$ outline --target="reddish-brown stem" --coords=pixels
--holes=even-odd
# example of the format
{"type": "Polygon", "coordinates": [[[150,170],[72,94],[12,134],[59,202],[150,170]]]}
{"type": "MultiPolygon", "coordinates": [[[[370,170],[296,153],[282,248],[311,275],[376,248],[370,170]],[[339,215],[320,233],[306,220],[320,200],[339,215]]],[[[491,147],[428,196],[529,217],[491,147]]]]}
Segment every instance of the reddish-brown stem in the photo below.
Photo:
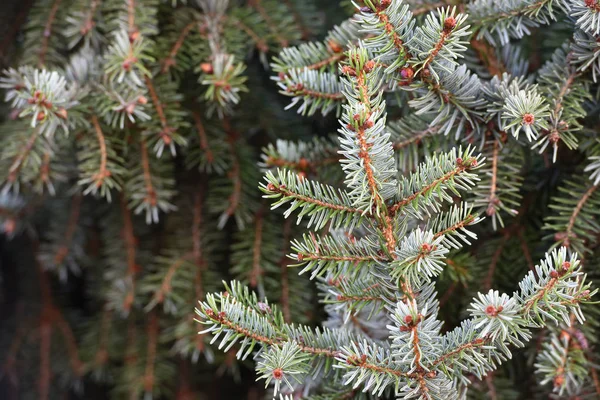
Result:
{"type": "Polygon", "coordinates": [[[288,45],[287,40],[283,39],[281,33],[279,32],[277,27],[268,13],[264,8],[261,0],[249,0],[249,5],[256,9],[266,23],[269,29],[273,33],[275,37],[277,37],[279,42],[282,47],[287,47],[288,45]]]}
{"type": "Polygon", "coordinates": [[[284,221],[283,232],[283,238],[284,248],[280,264],[281,280],[281,293],[280,300],[283,316],[284,314],[284,321],[287,323],[291,322],[291,316],[289,300],[289,281],[288,266],[289,264],[287,256],[286,256],[288,252],[292,226],[292,220],[289,218],[284,221]]]}
{"type": "Polygon", "coordinates": [[[597,373],[596,368],[592,366],[591,368],[590,366],[590,371],[594,385],[595,389],[597,395],[600,396],[600,380],[597,373]]]}
{"type": "Polygon", "coordinates": [[[168,123],[164,109],[164,107],[160,100],[150,77],[145,76],[145,81],[147,89],[148,88],[151,99],[160,121],[162,129],[159,134],[164,143],[168,145],[172,142],[172,134],[174,129],[168,125],[168,123]]]}
{"type": "MultiPolygon", "coordinates": [[[[256,333],[248,329],[244,328],[229,320],[226,316],[221,313],[218,315],[214,315],[210,318],[231,330],[243,335],[258,342],[269,345],[282,345],[286,339],[285,338],[279,339],[273,339],[256,333]]],[[[319,356],[324,356],[332,358],[336,358],[340,355],[340,351],[324,348],[319,348],[298,344],[301,351],[319,356]]]]}
{"type": "Polygon", "coordinates": [[[16,181],[20,170],[23,166],[24,162],[29,155],[39,135],[38,131],[34,131],[29,138],[26,143],[23,150],[19,153],[11,165],[9,169],[8,180],[12,182],[16,181]]]}
{"type": "Polygon", "coordinates": [[[383,11],[376,11],[375,15],[376,14],[380,21],[383,25],[383,28],[387,34],[387,35],[391,37],[394,46],[401,56],[402,54],[405,59],[409,59],[409,53],[405,50],[403,45],[403,41],[395,30],[394,26],[389,22],[389,18],[387,14],[383,11]]]}
{"type": "Polygon", "coordinates": [[[450,298],[455,291],[458,286],[456,282],[453,282],[448,288],[444,294],[440,299],[439,302],[439,306],[442,307],[450,298]]]}
{"type": "Polygon", "coordinates": [[[105,309],[102,314],[98,347],[94,361],[98,366],[103,365],[108,361],[109,351],[109,337],[112,319],[112,310],[105,309]]]}
{"type": "Polygon", "coordinates": [[[383,256],[377,256],[379,257],[371,256],[329,256],[318,254],[316,255],[308,253],[299,253],[302,261],[310,261],[314,260],[325,261],[331,261],[348,262],[357,263],[376,260],[381,261],[388,260],[388,258],[383,256]]]}
{"type": "Polygon", "coordinates": [[[318,206],[334,210],[357,214],[362,214],[361,210],[348,206],[329,203],[308,197],[292,191],[285,187],[276,187],[271,190],[269,190],[275,193],[279,193],[287,197],[291,197],[300,201],[307,203],[314,204],[318,206]]]}
{"type": "Polygon", "coordinates": [[[241,20],[236,18],[234,21],[236,25],[246,33],[254,42],[259,50],[264,53],[268,52],[269,48],[265,40],[263,39],[247,25],[241,20]]]}
{"type": "Polygon", "coordinates": [[[493,255],[490,265],[488,269],[488,273],[483,283],[483,288],[488,291],[491,287],[494,274],[501,255],[508,240],[509,236],[508,234],[505,234],[493,255]]]}
{"type": "MultiPolygon", "coordinates": [[[[573,232],[575,224],[577,220],[578,216],[587,202],[597,189],[598,189],[599,185],[594,185],[589,188],[578,202],[575,208],[572,213],[566,228],[566,232],[565,239],[568,240],[573,237],[577,235],[573,232]]],[[[568,246],[568,242],[564,244],[568,246]]]]}
{"type": "Polygon", "coordinates": [[[135,25],[135,0],[127,0],[128,22],[128,31],[129,35],[133,35],[132,34],[137,31],[137,29],[135,25]]]}
{"type": "Polygon", "coordinates": [[[425,194],[436,186],[449,180],[453,177],[466,170],[465,166],[460,166],[449,172],[444,175],[415,193],[401,200],[390,207],[389,210],[392,215],[398,212],[402,208],[409,204],[417,198],[425,194]]]}
{"type": "Polygon", "coordinates": [[[136,238],[134,234],[132,218],[126,203],[125,197],[121,195],[121,211],[123,219],[123,235],[125,244],[127,264],[127,276],[131,282],[130,290],[127,294],[124,301],[123,308],[127,311],[129,311],[134,300],[135,286],[135,277],[138,267],[136,263],[136,238]]]}
{"type": "Polygon", "coordinates": [[[40,181],[46,184],[49,182],[50,178],[50,169],[51,155],[49,151],[45,151],[47,152],[44,152],[42,164],[40,167],[40,171],[39,173],[40,177],[40,181]]]}
{"type": "Polygon", "coordinates": [[[497,140],[494,140],[493,142],[492,165],[490,191],[489,199],[488,200],[487,215],[493,215],[496,210],[495,206],[500,202],[496,194],[497,190],[498,161],[499,149],[499,144],[497,140]]]}
{"type": "Polygon", "coordinates": [[[202,210],[202,205],[203,201],[202,196],[202,192],[197,192],[194,196],[193,214],[192,235],[192,242],[193,250],[192,252],[196,268],[200,270],[204,268],[203,262],[201,230],[203,217],[202,210]]]}
{"type": "Polygon", "coordinates": [[[47,316],[42,315],[42,320],[40,330],[40,361],[39,394],[39,400],[45,400],[49,398],[49,394],[51,377],[51,368],[50,364],[51,362],[50,358],[51,344],[52,326],[47,316]]]}
{"type": "Polygon", "coordinates": [[[449,352],[444,354],[438,358],[432,363],[432,368],[446,361],[447,359],[468,349],[476,348],[487,345],[492,339],[488,337],[482,339],[478,338],[459,346],[453,350],[449,352]]]}
{"type": "Polygon", "coordinates": [[[158,302],[158,303],[162,303],[167,295],[170,293],[172,288],[171,283],[175,275],[181,266],[185,264],[192,256],[192,253],[189,253],[179,258],[174,262],[170,265],[167,271],[159,289],[153,296],[154,300],[158,302]]]}
{"type": "Polygon", "coordinates": [[[311,90],[307,88],[302,85],[293,85],[288,87],[288,91],[293,93],[294,95],[319,99],[323,99],[337,101],[341,101],[345,99],[344,93],[328,93],[311,90]]]}
{"type": "Polygon", "coordinates": [[[301,17],[290,0],[283,0],[283,1],[290,12],[293,16],[297,26],[298,27],[302,34],[302,39],[307,41],[310,37],[310,32],[306,26],[304,24],[301,17]]]}
{"type": "Polygon", "coordinates": [[[71,212],[68,220],[63,243],[58,249],[54,257],[54,261],[55,265],[61,265],[68,254],[71,243],[72,243],[73,237],[77,228],[77,224],[79,220],[83,196],[79,194],[73,197],[70,208],[71,212]]]}
{"type": "Polygon", "coordinates": [[[471,215],[467,215],[464,220],[460,221],[444,230],[436,233],[433,238],[436,239],[443,235],[453,232],[454,232],[471,224],[475,219],[475,217],[471,215]]]}
{"type": "Polygon", "coordinates": [[[241,201],[242,189],[241,168],[240,163],[236,149],[236,134],[232,129],[228,120],[224,118],[223,123],[228,137],[227,139],[232,157],[232,166],[229,175],[233,185],[233,190],[228,200],[230,204],[224,214],[229,216],[233,216],[238,208],[241,201]]]}
{"type": "Polygon", "coordinates": [[[403,141],[398,142],[394,142],[393,145],[394,150],[398,150],[406,147],[412,144],[418,143],[424,138],[430,135],[438,132],[440,128],[439,126],[434,126],[426,129],[422,131],[413,133],[410,138],[403,141]]]}
{"type": "Polygon", "coordinates": [[[470,43],[472,48],[474,49],[478,57],[481,61],[487,68],[491,75],[501,77],[504,72],[506,72],[506,68],[496,55],[494,47],[490,45],[486,41],[482,39],[480,40],[473,38],[470,43]]]}
{"type": "Polygon", "coordinates": [[[157,346],[158,340],[159,324],[158,317],[155,312],[152,312],[147,326],[147,336],[148,340],[147,345],[146,364],[144,376],[144,389],[147,393],[151,393],[155,382],[155,367],[157,346]]]}
{"type": "Polygon", "coordinates": [[[440,37],[438,41],[431,52],[428,57],[424,60],[421,68],[424,70],[426,68],[430,65],[441,50],[443,47],[447,39],[450,35],[452,31],[449,31],[443,30],[440,37]]]}
{"type": "Polygon", "coordinates": [[[255,288],[257,287],[263,273],[261,266],[261,256],[262,242],[263,230],[264,218],[262,210],[256,214],[254,223],[255,227],[255,232],[254,241],[252,249],[252,268],[250,272],[249,278],[249,282],[251,287],[255,288]]]}
{"type": "MultiPolygon", "coordinates": [[[[193,245],[193,256],[195,264],[194,286],[196,303],[197,302],[204,298],[204,290],[202,273],[205,266],[202,249],[201,238],[201,230],[203,218],[202,209],[202,192],[198,192],[194,198],[192,235],[193,245]]],[[[204,351],[204,335],[197,334],[195,337],[196,348],[200,351],[204,351]]],[[[190,323],[194,323],[193,318],[190,318],[190,323]]]]}
{"type": "Polygon", "coordinates": [[[100,188],[103,184],[105,179],[110,176],[110,172],[107,168],[107,151],[105,137],[103,133],[98,119],[96,115],[92,115],[91,119],[93,124],[99,145],[100,153],[100,164],[99,171],[95,175],[95,185],[100,188]]]}
{"type": "Polygon", "coordinates": [[[212,163],[214,160],[214,156],[210,147],[204,126],[201,118],[199,112],[193,112],[192,115],[194,119],[196,129],[199,137],[199,141],[200,149],[206,154],[206,158],[209,163],[212,163]]]}
{"type": "Polygon", "coordinates": [[[527,243],[525,239],[523,229],[522,229],[518,231],[518,235],[523,253],[527,262],[528,266],[531,271],[535,271],[535,268],[533,260],[527,243]]]}
{"type": "Polygon", "coordinates": [[[49,45],[49,41],[52,34],[52,30],[60,4],[62,0],[55,0],[53,4],[49,14],[44,29],[42,37],[42,41],[38,57],[38,65],[41,69],[44,66],[49,45]]]}
{"type": "Polygon", "coordinates": [[[495,386],[493,382],[493,374],[491,373],[485,377],[485,381],[488,388],[488,392],[490,399],[491,400],[496,400],[498,399],[496,390],[495,386]]]}
{"type": "Polygon", "coordinates": [[[61,333],[66,344],[70,362],[75,375],[79,377],[83,375],[83,365],[79,357],[79,352],[76,338],[70,326],[58,308],[54,307],[52,309],[52,317],[61,333]]]}
{"type": "Polygon", "coordinates": [[[183,28],[173,46],[169,52],[168,56],[162,61],[161,73],[167,73],[171,67],[175,64],[176,57],[184,42],[189,33],[198,23],[197,21],[192,21],[183,28]]]}
{"type": "Polygon", "coordinates": [[[140,143],[141,155],[141,160],[143,171],[143,175],[145,184],[146,192],[145,202],[153,207],[157,205],[157,195],[153,185],[149,158],[146,143],[144,139],[141,139],[140,143]]]}

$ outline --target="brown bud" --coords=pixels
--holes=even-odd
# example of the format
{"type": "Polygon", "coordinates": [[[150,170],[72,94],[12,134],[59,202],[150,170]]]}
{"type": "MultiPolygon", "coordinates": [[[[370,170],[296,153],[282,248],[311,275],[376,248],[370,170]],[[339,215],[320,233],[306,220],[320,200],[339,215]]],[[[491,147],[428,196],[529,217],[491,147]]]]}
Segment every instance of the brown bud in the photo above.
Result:
{"type": "Polygon", "coordinates": [[[550,273],[551,278],[555,279],[559,277],[559,275],[557,271],[556,270],[552,270],[550,273]]]}
{"type": "Polygon", "coordinates": [[[268,184],[266,188],[267,190],[272,192],[276,190],[276,186],[272,183],[268,183],[268,184]]]}
{"type": "Polygon", "coordinates": [[[46,115],[44,112],[39,112],[36,119],[38,120],[36,121],[41,121],[45,119],[46,115]]]}
{"type": "Polygon", "coordinates": [[[66,109],[61,107],[58,111],[55,112],[56,115],[60,118],[64,120],[66,120],[68,116],[68,113],[66,109]]]}

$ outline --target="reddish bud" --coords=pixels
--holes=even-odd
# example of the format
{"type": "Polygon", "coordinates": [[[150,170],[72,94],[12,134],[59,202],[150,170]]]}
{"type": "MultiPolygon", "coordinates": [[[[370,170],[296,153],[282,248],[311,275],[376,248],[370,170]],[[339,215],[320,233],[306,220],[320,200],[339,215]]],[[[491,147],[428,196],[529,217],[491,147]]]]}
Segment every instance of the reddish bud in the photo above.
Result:
{"type": "Polygon", "coordinates": [[[303,254],[299,253],[297,255],[297,260],[301,262],[302,262],[304,258],[303,254]]]}
{"type": "Polygon", "coordinates": [[[284,374],[283,375],[283,370],[280,368],[276,368],[275,370],[274,368],[272,375],[273,373],[273,378],[277,380],[281,380],[282,379],[284,374]]]}
{"type": "Polygon", "coordinates": [[[425,243],[421,245],[421,248],[422,252],[430,252],[433,248],[433,246],[427,243],[425,243]]]}
{"type": "Polygon", "coordinates": [[[557,271],[556,270],[552,270],[550,273],[551,278],[555,279],[559,277],[559,275],[557,271]]]}
{"type": "Polygon", "coordinates": [[[140,34],[140,32],[139,31],[135,31],[129,35],[129,39],[131,43],[132,43],[139,38],[140,34]]]}
{"type": "Polygon", "coordinates": [[[133,114],[133,113],[135,109],[135,104],[131,103],[125,107],[125,111],[129,114],[133,114]]]}
{"type": "Polygon", "coordinates": [[[41,121],[45,119],[46,115],[44,112],[39,112],[36,119],[39,121],[41,121]]]}
{"type": "Polygon", "coordinates": [[[214,69],[212,64],[210,63],[201,63],[200,68],[205,74],[212,74],[214,73],[214,69]]]}
{"type": "Polygon", "coordinates": [[[522,123],[526,125],[532,125],[535,121],[535,117],[534,115],[530,113],[527,113],[523,115],[522,119],[522,123]]]}
{"type": "Polygon", "coordinates": [[[560,374],[562,375],[558,375],[554,378],[553,383],[555,387],[559,387],[563,386],[563,385],[565,381],[564,375],[560,374]]]}
{"type": "Polygon", "coordinates": [[[566,261],[562,263],[562,266],[563,270],[567,271],[568,270],[571,268],[571,263],[567,261],[566,261]]]}
{"type": "Polygon", "coordinates": [[[139,96],[137,100],[138,104],[144,105],[147,104],[148,101],[146,97],[142,95],[140,96],[139,96]]]}
{"type": "Polygon", "coordinates": [[[410,315],[406,315],[404,318],[404,322],[409,325],[411,325],[413,322],[413,317],[410,315]]]}
{"type": "Polygon", "coordinates": [[[486,308],[485,312],[488,316],[492,316],[493,317],[497,315],[497,308],[492,305],[488,305],[486,308]]]}
{"type": "Polygon", "coordinates": [[[3,227],[4,232],[10,235],[11,234],[15,231],[16,227],[16,222],[13,218],[9,218],[4,222],[3,227]]]}
{"type": "Polygon", "coordinates": [[[412,67],[404,67],[406,68],[402,68],[400,72],[401,77],[406,80],[412,80],[412,79],[414,76],[414,71],[412,67]]]}
{"type": "Polygon", "coordinates": [[[276,190],[276,186],[272,183],[268,183],[268,184],[266,188],[267,190],[272,192],[276,190]]]}
{"type": "Polygon", "coordinates": [[[451,16],[452,17],[449,17],[444,20],[444,24],[443,26],[444,32],[448,33],[453,30],[456,26],[457,22],[455,18],[451,16]]]}
{"type": "Polygon", "coordinates": [[[364,66],[364,71],[368,73],[372,71],[375,67],[375,63],[373,60],[369,60],[364,66]]]}
{"type": "Polygon", "coordinates": [[[355,76],[356,74],[356,72],[352,67],[348,66],[343,66],[342,69],[342,73],[349,76],[355,76]]]}

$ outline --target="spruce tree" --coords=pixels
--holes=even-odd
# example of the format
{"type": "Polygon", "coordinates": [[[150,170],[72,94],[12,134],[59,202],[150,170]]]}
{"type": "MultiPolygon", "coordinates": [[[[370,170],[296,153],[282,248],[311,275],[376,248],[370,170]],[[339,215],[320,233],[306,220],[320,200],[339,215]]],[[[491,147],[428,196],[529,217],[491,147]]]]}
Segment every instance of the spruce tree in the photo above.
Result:
{"type": "Polygon", "coordinates": [[[98,384],[106,398],[225,398],[233,393],[212,383],[225,373],[250,396],[283,399],[599,399],[596,295],[600,230],[600,148],[597,137],[600,7],[596,0],[363,0],[333,2],[294,0],[36,0],[0,80],[5,97],[0,128],[0,223],[13,263],[0,274],[6,307],[0,338],[0,379],[13,398],[91,398],[98,384]],[[249,367],[260,384],[246,382],[249,367]]]}

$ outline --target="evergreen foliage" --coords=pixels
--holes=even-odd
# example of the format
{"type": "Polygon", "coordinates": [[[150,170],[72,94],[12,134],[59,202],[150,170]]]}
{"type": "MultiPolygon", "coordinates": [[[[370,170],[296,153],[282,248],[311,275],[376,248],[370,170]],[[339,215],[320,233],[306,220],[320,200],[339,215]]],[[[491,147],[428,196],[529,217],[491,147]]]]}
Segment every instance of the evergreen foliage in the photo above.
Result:
{"type": "Polygon", "coordinates": [[[361,0],[336,2],[289,0],[35,0],[0,82],[5,101],[0,113],[0,229],[17,271],[3,267],[0,279],[7,311],[0,334],[0,382],[14,398],[88,398],[99,384],[109,398],[184,399],[237,397],[214,379],[234,379],[248,398],[307,399],[591,399],[600,396],[597,338],[600,316],[595,300],[599,278],[600,150],[598,131],[600,3],[596,0],[361,0]],[[248,368],[253,368],[258,384],[247,382],[248,368]]]}

